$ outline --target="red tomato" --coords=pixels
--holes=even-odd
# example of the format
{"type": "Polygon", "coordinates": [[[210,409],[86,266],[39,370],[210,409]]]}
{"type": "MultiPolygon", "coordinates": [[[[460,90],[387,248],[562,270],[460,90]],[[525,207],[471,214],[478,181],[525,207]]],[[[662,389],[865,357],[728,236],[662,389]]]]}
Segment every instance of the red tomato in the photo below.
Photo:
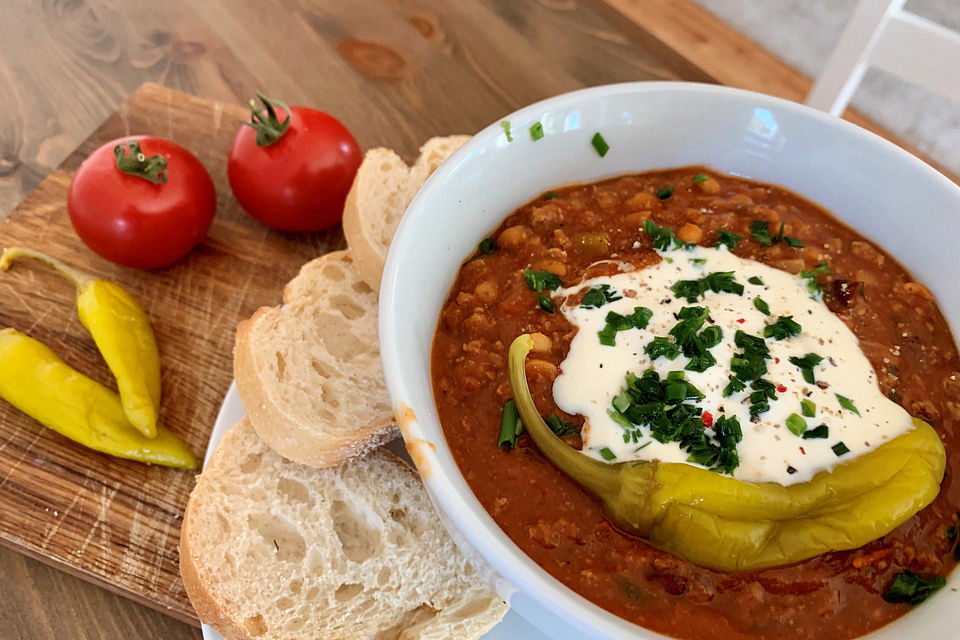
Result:
{"type": "Polygon", "coordinates": [[[215,214],[216,198],[213,182],[202,164],[190,152],[167,140],[148,136],[131,136],[108,142],[96,150],[81,164],[69,188],[67,204],[71,222],[84,243],[103,258],[124,266],[142,269],[152,269],[167,266],[179,260],[205,238],[215,214]]]}
{"type": "Polygon", "coordinates": [[[250,126],[242,126],[234,138],[228,161],[228,175],[231,187],[238,202],[251,216],[271,228],[287,231],[315,231],[333,226],[341,220],[345,200],[361,161],[360,149],[347,128],[332,116],[317,110],[301,107],[288,108],[284,104],[261,97],[265,110],[259,111],[255,108],[250,126]]]}

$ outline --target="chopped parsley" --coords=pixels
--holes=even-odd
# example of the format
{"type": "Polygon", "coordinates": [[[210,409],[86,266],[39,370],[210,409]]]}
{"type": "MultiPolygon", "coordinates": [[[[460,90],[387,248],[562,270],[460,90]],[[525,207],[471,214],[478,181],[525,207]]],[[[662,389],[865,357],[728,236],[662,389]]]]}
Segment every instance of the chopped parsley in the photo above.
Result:
{"type": "Polygon", "coordinates": [[[581,304],[581,308],[599,308],[605,304],[622,299],[622,296],[608,284],[601,284],[603,285],[593,287],[584,294],[581,304]]]}
{"type": "Polygon", "coordinates": [[[748,283],[761,286],[764,286],[764,283],[760,277],[757,276],[753,276],[747,279],[748,283]]]}
{"type": "Polygon", "coordinates": [[[802,436],[803,439],[825,439],[829,437],[829,429],[827,425],[822,424],[805,432],[802,436]]]}
{"type": "Polygon", "coordinates": [[[693,248],[693,244],[684,242],[677,237],[670,228],[657,226],[651,219],[644,221],[644,231],[653,239],[653,248],[662,251],[668,251],[681,248],[693,248]]]}
{"type": "Polygon", "coordinates": [[[718,239],[714,246],[718,247],[722,245],[727,246],[730,250],[735,249],[742,238],[738,234],[722,229],[717,229],[718,239]]]}
{"type": "Polygon", "coordinates": [[[755,240],[762,246],[768,246],[772,245],[774,241],[769,232],[769,222],[760,220],[756,220],[750,223],[750,231],[755,240]]]}
{"type": "Polygon", "coordinates": [[[652,316],[652,312],[649,308],[643,307],[635,307],[633,311],[630,315],[626,316],[610,311],[605,318],[606,325],[603,330],[598,331],[598,335],[600,343],[606,346],[615,346],[616,342],[616,333],[634,328],[639,329],[645,328],[652,316]]]}
{"type": "Polygon", "coordinates": [[[755,308],[765,315],[769,316],[771,315],[770,311],[769,306],[764,300],[759,297],[755,297],[753,300],[753,304],[755,308]]]}
{"type": "Polygon", "coordinates": [[[805,398],[801,400],[801,412],[804,417],[815,417],[816,413],[816,404],[811,400],[805,398]]]}
{"type": "Polygon", "coordinates": [[[696,280],[680,280],[670,287],[675,296],[686,299],[687,302],[695,302],[709,290],[715,293],[726,292],[742,295],[745,287],[736,281],[732,270],[728,272],[714,272],[696,280]]]}
{"type": "Polygon", "coordinates": [[[670,198],[673,194],[674,188],[670,185],[655,190],[655,194],[659,200],[664,200],[670,198]]]}
{"type": "Polygon", "coordinates": [[[562,419],[557,414],[553,414],[545,419],[546,424],[548,425],[555,435],[560,436],[569,435],[579,433],[578,428],[574,424],[562,419]]]}
{"type": "Polygon", "coordinates": [[[559,199],[562,197],[557,193],[552,191],[548,191],[540,196],[544,199],[550,200],[551,199],[559,199]]]}
{"type": "Polygon", "coordinates": [[[910,571],[903,571],[896,576],[882,596],[885,601],[892,603],[906,603],[912,606],[919,605],[946,584],[945,576],[935,575],[928,578],[924,578],[910,571]]]}
{"type": "Polygon", "coordinates": [[[601,134],[598,132],[594,134],[591,140],[592,145],[600,157],[604,157],[608,151],[610,147],[601,134]]]}
{"type": "Polygon", "coordinates": [[[559,276],[547,271],[535,271],[528,268],[523,271],[527,286],[533,291],[540,292],[547,290],[554,290],[562,286],[562,282],[559,276]]]}
{"type": "Polygon", "coordinates": [[[495,241],[491,238],[485,238],[478,243],[478,248],[477,250],[480,255],[485,255],[491,253],[497,249],[497,245],[495,241]]]}
{"type": "Polygon", "coordinates": [[[498,441],[498,447],[503,450],[510,450],[515,446],[517,438],[523,431],[523,425],[514,399],[511,398],[505,402],[502,410],[501,425],[498,441]]]}
{"type": "Polygon", "coordinates": [[[605,447],[599,450],[600,456],[605,460],[610,461],[615,460],[617,456],[607,447],[605,447]]]}
{"type": "Polygon", "coordinates": [[[544,133],[542,123],[538,121],[538,122],[531,126],[529,130],[532,141],[537,141],[544,137],[544,133]]]}
{"type": "Polygon", "coordinates": [[[807,280],[807,287],[811,295],[815,297],[822,293],[822,289],[817,279],[820,276],[833,274],[826,261],[821,261],[814,269],[801,271],[799,275],[800,278],[807,280]]]}
{"type": "Polygon", "coordinates": [[[558,275],[545,271],[535,271],[528,268],[524,270],[524,275],[528,288],[537,293],[538,305],[541,309],[550,313],[554,313],[554,305],[548,296],[542,292],[554,290],[562,286],[562,282],[558,275]]]}
{"type": "Polygon", "coordinates": [[[512,142],[513,138],[511,132],[511,124],[509,120],[504,120],[499,123],[504,132],[508,142],[512,142]]]}
{"type": "Polygon", "coordinates": [[[814,369],[824,358],[814,353],[808,353],[801,357],[791,356],[788,361],[799,368],[805,381],[809,384],[815,384],[814,369]]]}
{"type": "Polygon", "coordinates": [[[841,441],[830,447],[837,457],[841,457],[850,451],[848,447],[841,441]]]}
{"type": "Polygon", "coordinates": [[[706,396],[687,380],[682,371],[672,371],[663,379],[654,369],[649,369],[640,376],[630,373],[626,375],[623,391],[615,397],[609,412],[612,418],[629,433],[631,441],[647,433],[654,439],[663,443],[677,442],[688,455],[688,461],[700,464],[717,472],[730,474],[740,465],[736,446],[742,439],[742,432],[736,418],[721,417],[714,422],[712,438],[704,427],[701,408],[695,404],[706,396]]]}
{"type": "Polygon", "coordinates": [[[799,335],[802,329],[800,325],[794,321],[792,316],[779,316],[776,321],[772,324],[767,325],[764,329],[764,338],[773,338],[776,340],[783,340],[795,335],[799,335]]]}
{"type": "Polygon", "coordinates": [[[857,408],[852,400],[840,394],[835,394],[836,397],[841,407],[859,416],[861,415],[857,408]]]}
{"type": "Polygon", "coordinates": [[[785,223],[781,222],[778,232],[776,236],[772,236],[769,229],[769,222],[760,220],[756,220],[751,223],[750,227],[751,233],[756,241],[763,246],[769,246],[783,242],[794,248],[802,248],[804,245],[802,241],[793,237],[784,236],[785,223]]]}
{"type": "Polygon", "coordinates": [[[728,385],[724,388],[722,395],[726,397],[746,389],[747,383],[761,378],[767,373],[766,360],[770,358],[770,353],[764,339],[739,330],[735,333],[734,344],[741,350],[731,358],[730,367],[733,376],[730,377],[728,385]]]}
{"type": "Polygon", "coordinates": [[[722,338],[722,331],[719,326],[712,325],[701,330],[709,315],[708,310],[702,307],[684,307],[676,314],[679,321],[668,333],[673,339],[673,344],[667,337],[655,337],[643,350],[654,360],[661,356],[671,360],[675,359],[681,352],[690,359],[685,370],[702,372],[716,364],[716,360],[709,350],[719,344],[722,338]]]}
{"type": "Polygon", "coordinates": [[[678,357],[680,353],[680,349],[667,337],[654,337],[652,341],[645,346],[644,351],[652,360],[662,357],[672,361],[678,357]]]}
{"type": "Polygon", "coordinates": [[[697,174],[693,176],[693,183],[698,184],[705,182],[708,178],[709,177],[705,174],[697,174]]]}
{"type": "Polygon", "coordinates": [[[555,309],[553,304],[549,297],[542,293],[538,293],[538,304],[541,309],[550,313],[554,313],[555,309]]]}
{"type": "Polygon", "coordinates": [[[793,413],[786,419],[785,424],[788,430],[796,436],[802,436],[807,430],[806,422],[800,415],[793,413]]]}

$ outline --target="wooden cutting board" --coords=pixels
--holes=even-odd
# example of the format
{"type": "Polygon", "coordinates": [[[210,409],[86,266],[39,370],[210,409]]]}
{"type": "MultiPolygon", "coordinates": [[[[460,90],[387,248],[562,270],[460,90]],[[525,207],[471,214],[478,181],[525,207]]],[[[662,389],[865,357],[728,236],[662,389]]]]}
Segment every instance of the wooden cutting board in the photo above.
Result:
{"type": "MultiPolygon", "coordinates": [[[[340,228],[319,234],[292,235],[270,231],[249,218],[232,199],[226,175],[226,156],[233,136],[248,114],[242,107],[194,97],[150,83],[143,86],[0,224],[0,247],[19,245],[40,249],[90,273],[119,282],[145,305],[158,339],[163,365],[162,423],[185,439],[199,456],[204,452],[215,417],[232,378],[232,350],[236,324],[260,306],[277,304],[284,285],[306,260],[344,246],[340,228]],[[168,269],[148,273],[122,268],[100,259],[83,245],[73,231],[66,212],[66,193],[73,174],[84,158],[103,143],[127,135],[147,132],[171,139],[194,153],[209,171],[217,188],[218,208],[208,239],[182,262],[168,269]]],[[[177,553],[181,516],[194,481],[194,473],[125,461],[90,451],[47,429],[0,400],[0,542],[188,622],[197,623],[179,578],[177,553]]],[[[72,366],[115,389],[115,382],[77,318],[72,287],[55,275],[17,266],[0,276],[0,326],[13,326],[48,345],[72,366]]]]}

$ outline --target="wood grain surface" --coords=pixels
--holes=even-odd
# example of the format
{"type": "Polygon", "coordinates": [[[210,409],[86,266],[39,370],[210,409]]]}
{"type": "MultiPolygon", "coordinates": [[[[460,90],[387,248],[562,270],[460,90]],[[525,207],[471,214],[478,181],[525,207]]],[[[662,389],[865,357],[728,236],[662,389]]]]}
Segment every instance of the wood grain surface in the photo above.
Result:
{"type": "MultiPolygon", "coordinates": [[[[674,79],[682,77],[621,35],[592,12],[570,2],[432,3],[361,0],[314,5],[304,2],[171,2],[164,3],[21,3],[22,24],[0,23],[0,77],[15,78],[13,96],[0,97],[17,117],[3,120],[1,194],[10,201],[20,197],[72,146],[80,145],[0,226],[0,245],[23,243],[44,249],[76,265],[121,282],[143,301],[156,327],[164,363],[164,423],[202,451],[231,374],[230,355],[235,324],[260,305],[277,303],[282,287],[303,261],[343,242],[338,232],[304,238],[269,233],[245,217],[230,199],[224,175],[225,152],[244,111],[148,86],[136,93],[121,110],[84,141],[79,132],[145,79],[158,79],[171,86],[237,103],[261,88],[290,102],[315,105],[340,117],[364,147],[388,145],[412,159],[423,140],[432,135],[475,131],[518,106],[585,85],[632,79],[674,79]],[[149,132],[174,139],[196,153],[215,177],[221,202],[210,239],[181,265],[151,275],[122,269],[96,258],[77,241],[65,216],[64,197],[72,173],[87,154],[105,141],[131,132],[149,132]],[[34,59],[17,53],[18,46],[38,52],[34,59]],[[31,45],[38,32],[45,50],[31,45]]],[[[8,545],[188,622],[196,623],[178,579],[176,548],[180,514],[193,481],[190,474],[115,460],[83,450],[1,404],[0,409],[0,469],[5,469],[0,504],[0,538],[8,545]]],[[[72,292],[53,276],[19,269],[0,278],[0,324],[14,326],[47,343],[74,366],[109,384],[110,377],[72,310],[72,292]]],[[[39,605],[35,627],[26,616],[9,620],[24,638],[49,635],[39,605]]],[[[116,627],[88,627],[85,619],[74,636],[112,637],[116,627]]],[[[105,605],[99,594],[86,594],[73,609],[105,605]]],[[[110,603],[110,619],[126,616],[127,607],[110,603]]],[[[165,637],[158,629],[143,629],[133,637],[165,637]]]]}
{"type": "MultiPolygon", "coordinates": [[[[148,3],[117,0],[7,0],[0,35],[0,218],[37,187],[0,228],[0,246],[19,241],[40,248],[130,288],[145,304],[156,325],[164,360],[164,420],[201,454],[229,377],[234,324],[262,304],[276,304],[283,284],[304,260],[343,243],[339,233],[289,237],[264,230],[238,211],[225,186],[224,155],[244,111],[237,107],[258,90],[330,111],[352,129],[362,147],[390,146],[411,160],[427,136],[472,132],[524,104],[579,87],[619,81],[669,79],[727,83],[797,99],[808,81],[687,0],[188,0],[148,3]],[[64,195],[72,172],[92,149],[111,138],[133,132],[170,136],[199,155],[218,183],[219,209],[210,239],[180,266],[150,274],[124,270],[96,258],[77,241],[65,218],[64,195]],[[145,80],[221,102],[208,102],[152,86],[136,91],[145,80]]],[[[175,570],[179,516],[193,480],[190,474],[114,460],[77,447],[0,404],[0,542],[195,625],[175,570]]],[[[0,638],[198,638],[198,631],[28,558],[0,549],[0,638]]],[[[110,376],[74,315],[71,290],[53,276],[21,269],[0,276],[0,324],[14,326],[50,344],[71,364],[109,384],[110,376]]]]}
{"type": "MultiPolygon", "coordinates": [[[[247,113],[242,108],[193,97],[149,83],[135,93],[120,112],[110,118],[0,224],[0,246],[36,246],[80,268],[120,283],[144,304],[156,333],[163,363],[161,421],[202,454],[221,400],[232,377],[232,346],[236,323],[262,305],[275,303],[282,287],[307,259],[343,245],[340,231],[290,236],[268,231],[244,214],[232,200],[225,176],[226,155],[231,139],[247,113]],[[219,209],[207,241],[175,267],[150,273],[116,267],[86,250],[71,228],[63,205],[73,170],[92,149],[107,141],[144,130],[169,138],[195,153],[215,178],[219,209]]],[[[181,513],[194,481],[192,473],[135,463],[91,452],[30,420],[5,403],[0,403],[0,537],[5,543],[121,593],[159,607],[183,621],[194,617],[179,580],[177,549],[181,513]]],[[[76,318],[73,290],[55,275],[16,266],[0,278],[0,325],[12,326],[46,343],[71,365],[110,386],[115,386],[91,339],[76,318]]]]}

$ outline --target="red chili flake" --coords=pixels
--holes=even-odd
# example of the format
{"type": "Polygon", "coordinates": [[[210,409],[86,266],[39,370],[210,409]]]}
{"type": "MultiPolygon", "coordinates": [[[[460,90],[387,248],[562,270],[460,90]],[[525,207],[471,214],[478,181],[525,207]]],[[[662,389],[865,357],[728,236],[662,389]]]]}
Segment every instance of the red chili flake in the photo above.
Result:
{"type": "Polygon", "coordinates": [[[704,428],[711,428],[713,424],[713,415],[709,412],[705,411],[702,415],[702,420],[704,428]]]}
{"type": "Polygon", "coordinates": [[[745,323],[745,319],[744,318],[740,318],[735,321],[742,324],[745,323]]]}
{"type": "Polygon", "coordinates": [[[779,364],[780,360],[778,357],[775,357],[775,363],[779,364]]]}
{"type": "Polygon", "coordinates": [[[787,387],[782,384],[779,384],[776,388],[776,389],[779,393],[783,393],[787,391],[787,387]]]}
{"type": "Polygon", "coordinates": [[[805,451],[803,447],[800,447],[799,449],[802,454],[805,455],[805,451]]]}

